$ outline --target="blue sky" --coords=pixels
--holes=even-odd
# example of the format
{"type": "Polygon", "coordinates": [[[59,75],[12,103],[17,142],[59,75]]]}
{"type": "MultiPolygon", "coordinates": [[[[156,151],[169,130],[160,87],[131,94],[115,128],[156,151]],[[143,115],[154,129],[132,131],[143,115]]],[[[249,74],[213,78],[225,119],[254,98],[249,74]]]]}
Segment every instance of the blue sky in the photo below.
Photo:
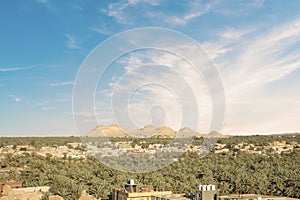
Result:
{"type": "MultiPolygon", "coordinates": [[[[9,0],[0,2],[0,132],[0,136],[53,135],[76,135],[72,113],[72,91],[77,72],[81,64],[92,49],[101,42],[117,33],[135,28],[148,27],[159,27],[173,29],[189,36],[197,41],[204,48],[215,63],[223,79],[226,97],[226,117],[222,132],[230,134],[235,133],[243,134],[258,133],[293,132],[300,130],[299,120],[300,112],[300,69],[300,51],[300,1],[270,1],[258,0],[236,1],[204,1],[130,0],[126,1],[86,0],[61,1],[55,0],[9,0]]],[[[123,58],[127,63],[118,62],[124,67],[139,61],[138,56],[133,54],[123,58]]],[[[103,123],[110,124],[111,120],[108,116],[100,114],[103,123]]],[[[106,101],[103,96],[99,96],[98,101],[103,109],[109,104],[101,104],[106,101]]],[[[114,77],[107,77],[107,81],[112,83],[114,77]]],[[[113,89],[113,84],[108,84],[107,89],[113,89]]]]}

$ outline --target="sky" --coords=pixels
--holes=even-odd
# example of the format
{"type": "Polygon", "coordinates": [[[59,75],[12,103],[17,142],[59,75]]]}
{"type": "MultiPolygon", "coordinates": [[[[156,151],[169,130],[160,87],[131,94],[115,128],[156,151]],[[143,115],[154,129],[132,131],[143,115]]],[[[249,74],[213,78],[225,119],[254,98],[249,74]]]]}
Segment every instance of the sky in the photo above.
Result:
{"type": "MultiPolygon", "coordinates": [[[[92,0],[68,0],[64,1],[54,0],[0,0],[0,136],[47,136],[77,135],[77,127],[74,122],[72,101],[73,89],[80,67],[92,50],[98,45],[117,34],[131,29],[147,27],[158,27],[177,31],[191,38],[201,46],[215,65],[223,82],[225,97],[225,118],[220,132],[227,134],[262,134],[300,132],[300,13],[300,1],[247,0],[243,1],[231,0],[226,1],[216,0],[205,1],[131,0],[122,1],[92,0]]],[[[119,123],[125,126],[128,121],[124,116],[122,109],[129,113],[131,121],[135,121],[127,128],[138,128],[150,123],[157,125],[167,125],[177,130],[185,126],[191,126],[188,121],[199,120],[201,124],[196,131],[203,132],[207,131],[212,118],[211,93],[205,85],[206,81],[198,78],[191,72],[189,64],[179,60],[176,56],[164,51],[141,50],[122,55],[110,65],[100,81],[95,92],[95,113],[75,113],[87,117],[86,122],[95,114],[99,124],[119,123]],[[190,116],[182,121],[182,109],[191,109],[191,105],[187,106],[189,98],[182,102],[178,102],[171,90],[158,84],[144,85],[145,81],[158,81],[173,84],[175,95],[191,97],[196,96],[196,102],[201,111],[201,115],[190,111],[190,116]],[[189,84],[190,89],[176,93],[181,84],[189,84]],[[140,90],[136,92],[128,100],[128,93],[140,86],[140,90]],[[175,67],[179,74],[172,71],[175,67]],[[145,66],[150,62],[151,66],[145,66]]],[[[110,55],[108,51],[101,54],[100,58],[110,55]]]]}

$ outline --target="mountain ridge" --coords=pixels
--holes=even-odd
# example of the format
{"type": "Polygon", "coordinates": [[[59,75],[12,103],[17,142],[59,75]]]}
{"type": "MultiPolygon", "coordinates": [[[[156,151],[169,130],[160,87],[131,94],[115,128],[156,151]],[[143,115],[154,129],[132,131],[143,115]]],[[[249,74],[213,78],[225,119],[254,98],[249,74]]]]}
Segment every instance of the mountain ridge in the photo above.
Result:
{"type": "Polygon", "coordinates": [[[221,134],[221,133],[214,131],[210,132],[209,134],[199,133],[193,130],[188,127],[181,128],[180,130],[176,131],[171,128],[167,126],[158,127],[151,125],[146,125],[143,127],[132,131],[122,127],[116,124],[112,124],[110,125],[99,125],[84,135],[84,136],[91,137],[111,137],[118,138],[128,137],[151,138],[164,138],[187,137],[194,137],[199,138],[204,137],[225,138],[229,137],[229,136],[221,134]]]}

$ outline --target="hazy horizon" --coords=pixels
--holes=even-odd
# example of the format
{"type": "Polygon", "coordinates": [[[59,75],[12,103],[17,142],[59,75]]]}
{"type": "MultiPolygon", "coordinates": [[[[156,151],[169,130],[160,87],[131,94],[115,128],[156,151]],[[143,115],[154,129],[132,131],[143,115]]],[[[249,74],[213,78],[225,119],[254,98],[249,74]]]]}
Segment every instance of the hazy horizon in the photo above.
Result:
{"type": "MultiPolygon", "coordinates": [[[[247,132],[239,133],[238,131],[229,133],[224,133],[221,131],[216,131],[219,133],[223,135],[232,136],[252,136],[259,135],[263,136],[274,135],[287,135],[300,134],[300,131],[295,131],[275,132],[247,132]]],[[[64,133],[44,134],[43,135],[28,133],[16,134],[0,135],[0,137],[79,137],[83,136],[75,132],[73,133],[66,134],[64,133]]],[[[110,126],[115,124],[102,124],[100,125],[96,125],[99,126],[110,126]]],[[[177,132],[181,129],[186,128],[190,128],[188,127],[183,127],[179,129],[172,129],[176,132],[177,132]]],[[[127,130],[131,131],[138,130],[136,129],[131,129],[122,126],[122,128],[126,128],[127,130]]],[[[147,124],[153,126],[156,128],[163,127],[161,126],[156,126],[152,124],[147,124]]],[[[198,132],[196,133],[203,134],[208,134],[208,132],[202,133],[204,132],[198,132]]],[[[144,127],[144,126],[137,128],[140,129],[144,127]]],[[[194,131],[196,130],[190,129],[194,131]]]]}

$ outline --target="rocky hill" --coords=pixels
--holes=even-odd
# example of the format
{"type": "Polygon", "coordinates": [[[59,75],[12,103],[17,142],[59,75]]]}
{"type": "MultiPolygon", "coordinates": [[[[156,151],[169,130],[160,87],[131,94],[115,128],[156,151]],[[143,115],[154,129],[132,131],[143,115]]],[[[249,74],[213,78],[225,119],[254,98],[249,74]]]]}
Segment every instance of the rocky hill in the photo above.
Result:
{"type": "Polygon", "coordinates": [[[98,126],[85,135],[91,137],[99,137],[103,136],[108,137],[128,137],[149,138],[173,138],[177,136],[178,137],[192,137],[194,136],[199,138],[203,137],[222,138],[227,138],[228,136],[223,135],[215,131],[212,132],[208,134],[201,134],[187,127],[183,128],[176,132],[171,128],[166,126],[160,127],[156,127],[152,125],[147,125],[142,128],[132,131],[126,129],[115,124],[114,124],[106,126],[102,125],[98,126]]]}
{"type": "Polygon", "coordinates": [[[86,136],[91,137],[99,137],[103,136],[108,137],[129,137],[130,135],[130,131],[115,124],[111,124],[113,125],[106,126],[100,125],[93,129],[93,130],[86,134],[86,136]]]}
{"type": "Polygon", "coordinates": [[[170,127],[164,126],[163,127],[157,128],[155,134],[151,137],[154,138],[172,138],[176,137],[176,132],[172,129],[170,127]]]}
{"type": "Polygon", "coordinates": [[[187,127],[185,127],[181,129],[177,132],[178,137],[192,137],[197,135],[198,133],[187,127]]]}
{"type": "Polygon", "coordinates": [[[210,133],[206,135],[206,137],[215,138],[229,138],[229,136],[225,135],[222,134],[216,131],[214,131],[210,132],[210,133]]]}
{"type": "Polygon", "coordinates": [[[152,125],[147,125],[142,128],[138,129],[135,131],[134,131],[133,135],[137,137],[144,138],[149,138],[153,136],[157,131],[157,127],[156,127],[152,125]]]}

